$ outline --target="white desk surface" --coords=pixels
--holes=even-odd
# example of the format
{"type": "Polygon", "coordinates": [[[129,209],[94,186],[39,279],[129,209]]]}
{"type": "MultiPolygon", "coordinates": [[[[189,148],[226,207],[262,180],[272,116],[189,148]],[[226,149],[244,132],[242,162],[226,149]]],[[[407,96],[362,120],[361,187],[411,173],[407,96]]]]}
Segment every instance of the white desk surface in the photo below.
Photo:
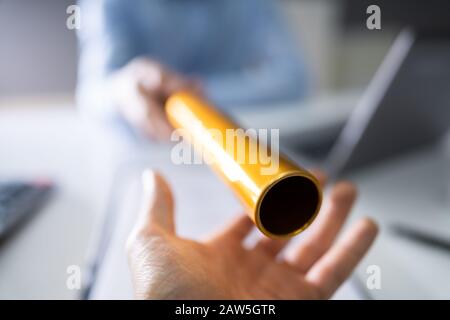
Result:
{"type": "MultiPolygon", "coordinates": [[[[56,298],[69,299],[76,298],[80,292],[66,289],[67,265],[84,265],[89,243],[97,222],[105,207],[108,188],[112,173],[123,157],[123,148],[120,152],[100,135],[94,134],[91,127],[85,124],[78,118],[74,109],[59,106],[32,111],[23,109],[13,111],[0,109],[0,177],[16,177],[51,176],[56,182],[59,189],[50,203],[10,239],[0,247],[0,298],[56,298]]],[[[450,266],[450,254],[404,240],[390,233],[387,227],[393,221],[401,221],[415,225],[421,225],[428,230],[449,236],[450,215],[448,195],[448,160],[437,150],[431,149],[424,152],[400,159],[361,172],[351,177],[360,186],[360,197],[354,212],[354,217],[369,215],[379,221],[382,229],[378,240],[357,271],[359,279],[366,279],[365,267],[372,264],[380,266],[382,273],[382,289],[369,292],[374,298],[450,298],[450,282],[447,277],[450,266]]],[[[232,194],[204,167],[174,168],[169,164],[167,148],[155,147],[135,154],[136,173],[131,174],[119,210],[131,213],[139,188],[136,182],[140,166],[157,166],[174,186],[178,205],[178,222],[181,234],[197,236],[220,224],[240,208],[232,194]],[[204,208],[214,208],[213,214],[204,208]],[[201,182],[192,185],[192,181],[201,182]]],[[[129,283],[123,282],[124,291],[115,292],[109,286],[97,286],[93,296],[125,298],[129,296],[129,283]]],[[[123,249],[123,235],[116,238],[114,246],[123,249]]],[[[111,263],[125,256],[106,254],[111,263]]],[[[104,271],[99,279],[112,279],[111,271],[104,271]]],[[[117,262],[126,273],[126,266],[122,260],[117,262]]],[[[124,225],[132,223],[132,212],[124,225]]]]}
{"type": "Polygon", "coordinates": [[[47,206],[37,214],[0,246],[0,299],[21,298],[25,299],[44,298],[72,299],[77,297],[78,292],[67,289],[66,284],[67,275],[66,270],[69,265],[84,266],[86,252],[95,223],[104,209],[110,167],[103,160],[107,154],[105,144],[101,143],[100,135],[91,134],[93,129],[82,123],[73,107],[62,105],[51,107],[39,107],[35,108],[19,107],[11,109],[0,107],[0,179],[48,177],[55,181],[57,189],[47,206]]]}
{"type": "Polygon", "coordinates": [[[450,283],[448,275],[450,268],[450,252],[407,240],[395,234],[390,228],[393,223],[400,223],[429,233],[450,240],[450,154],[445,149],[445,145],[436,145],[410,155],[365,170],[350,177],[359,186],[360,198],[355,208],[356,215],[370,215],[376,218],[381,228],[381,234],[374,246],[358,269],[358,274],[361,279],[367,279],[366,269],[368,265],[376,264],[381,268],[382,280],[382,289],[369,291],[374,298],[391,299],[450,299],[450,283]]]}

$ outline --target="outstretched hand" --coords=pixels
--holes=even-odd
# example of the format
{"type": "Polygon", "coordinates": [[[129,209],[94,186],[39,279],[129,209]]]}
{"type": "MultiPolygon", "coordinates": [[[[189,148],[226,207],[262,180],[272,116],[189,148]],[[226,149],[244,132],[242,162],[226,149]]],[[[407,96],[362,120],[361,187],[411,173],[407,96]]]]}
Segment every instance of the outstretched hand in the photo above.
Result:
{"type": "MultiPolygon", "coordinates": [[[[377,235],[377,228],[374,222],[367,218],[359,220],[336,242],[337,236],[347,218],[356,197],[356,188],[350,182],[339,182],[332,187],[330,194],[315,221],[309,229],[305,238],[294,248],[281,257],[281,251],[288,244],[288,240],[261,239],[252,249],[243,247],[243,241],[253,228],[253,222],[245,215],[240,216],[203,242],[199,242],[181,238],[176,234],[174,220],[174,203],[170,188],[161,176],[151,171],[146,171],[143,176],[144,196],[140,216],[128,240],[127,246],[136,297],[143,299],[328,299],[347,278],[368,250],[377,235]]],[[[322,184],[326,183],[323,174],[316,173],[322,184]]]]}

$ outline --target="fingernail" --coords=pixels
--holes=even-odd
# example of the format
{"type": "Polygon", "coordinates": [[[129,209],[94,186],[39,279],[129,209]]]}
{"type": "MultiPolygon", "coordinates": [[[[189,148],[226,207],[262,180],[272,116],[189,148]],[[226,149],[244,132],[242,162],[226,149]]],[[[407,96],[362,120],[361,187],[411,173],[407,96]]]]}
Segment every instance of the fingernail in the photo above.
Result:
{"type": "Polygon", "coordinates": [[[150,195],[154,191],[155,185],[155,175],[154,171],[150,170],[151,169],[147,169],[143,172],[142,177],[142,182],[144,194],[146,196],[150,195]]]}

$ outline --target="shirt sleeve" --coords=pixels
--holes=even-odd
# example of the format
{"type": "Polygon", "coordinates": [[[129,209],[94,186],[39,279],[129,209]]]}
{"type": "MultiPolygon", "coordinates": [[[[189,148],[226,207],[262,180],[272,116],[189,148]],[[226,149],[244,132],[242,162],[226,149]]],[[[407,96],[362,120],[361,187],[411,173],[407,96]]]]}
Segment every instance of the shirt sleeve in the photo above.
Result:
{"type": "Polygon", "coordinates": [[[113,118],[117,116],[116,109],[110,98],[106,80],[109,75],[135,57],[140,54],[137,38],[137,34],[127,8],[126,1],[114,0],[82,0],[78,2],[81,9],[81,27],[77,33],[79,48],[78,80],[76,93],[77,103],[82,112],[89,116],[113,118]]]}
{"type": "Polygon", "coordinates": [[[285,18],[275,2],[267,0],[258,0],[246,15],[252,17],[251,26],[243,35],[254,44],[250,48],[256,64],[238,71],[208,76],[205,80],[206,91],[210,99],[226,108],[235,105],[245,105],[271,103],[303,98],[308,93],[308,73],[298,46],[292,36],[288,27],[285,23],[285,18]]]}

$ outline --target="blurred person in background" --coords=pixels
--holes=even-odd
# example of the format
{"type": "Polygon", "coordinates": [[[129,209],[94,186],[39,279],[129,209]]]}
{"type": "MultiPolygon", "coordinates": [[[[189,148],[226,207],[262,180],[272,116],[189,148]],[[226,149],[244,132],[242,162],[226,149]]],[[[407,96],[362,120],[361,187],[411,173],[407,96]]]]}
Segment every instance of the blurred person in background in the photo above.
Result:
{"type": "MultiPolygon", "coordinates": [[[[166,119],[163,107],[168,96],[177,90],[186,89],[203,94],[221,107],[227,109],[237,105],[256,105],[298,99],[305,95],[307,86],[304,67],[275,1],[267,0],[164,0],[113,0],[81,1],[82,26],[79,32],[80,51],[78,98],[84,112],[111,121],[123,120],[149,138],[160,140],[167,139],[172,130],[166,119]]],[[[357,192],[353,185],[341,181],[333,187],[328,206],[324,208],[309,234],[288,256],[280,260],[279,254],[287,244],[287,240],[261,239],[252,250],[245,248],[242,243],[253,227],[251,220],[243,215],[202,243],[178,237],[174,222],[174,201],[171,190],[162,177],[147,171],[144,175],[144,196],[142,210],[128,241],[128,251],[136,298],[215,298],[268,299],[272,298],[299,299],[329,298],[348,277],[372,244],[378,229],[371,219],[363,219],[346,232],[341,240],[335,241],[350,211],[357,192]]]]}
{"type": "Polygon", "coordinates": [[[172,129],[166,119],[163,108],[164,102],[171,93],[181,89],[188,89],[204,95],[222,108],[230,108],[235,105],[248,105],[268,103],[298,99],[305,95],[307,86],[304,66],[279,9],[277,1],[267,0],[229,0],[225,1],[179,0],[156,1],[150,0],[105,0],[93,1],[81,0],[80,4],[82,16],[82,26],[78,33],[80,52],[77,98],[83,112],[110,122],[115,122],[123,120],[145,136],[157,140],[164,140],[169,137],[172,129]]]}

